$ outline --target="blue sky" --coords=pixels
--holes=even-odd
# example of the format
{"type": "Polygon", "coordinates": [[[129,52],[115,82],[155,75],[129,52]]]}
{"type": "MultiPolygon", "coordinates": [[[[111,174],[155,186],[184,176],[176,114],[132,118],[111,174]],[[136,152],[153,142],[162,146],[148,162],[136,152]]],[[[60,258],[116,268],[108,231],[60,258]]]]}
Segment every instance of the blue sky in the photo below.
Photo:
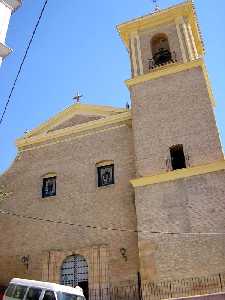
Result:
{"type": "MultiPolygon", "coordinates": [[[[128,54],[116,30],[115,26],[120,23],[151,12],[153,8],[151,0],[68,0],[64,1],[50,0],[30,51],[3,123],[0,127],[0,173],[9,168],[16,154],[15,139],[23,135],[25,130],[30,130],[73,103],[72,98],[78,89],[84,96],[83,103],[124,107],[129,98],[129,93],[123,81],[130,77],[130,67],[128,54]]],[[[206,48],[206,61],[217,105],[215,112],[223,146],[225,146],[225,88],[225,28],[224,24],[225,0],[195,0],[196,6],[200,24],[206,48]]],[[[14,49],[13,53],[5,60],[0,69],[0,110],[2,111],[26,47],[43,4],[45,0],[24,0],[21,8],[12,16],[7,37],[7,44],[14,49]]],[[[160,7],[163,8],[182,2],[175,0],[160,0],[160,7]]]]}

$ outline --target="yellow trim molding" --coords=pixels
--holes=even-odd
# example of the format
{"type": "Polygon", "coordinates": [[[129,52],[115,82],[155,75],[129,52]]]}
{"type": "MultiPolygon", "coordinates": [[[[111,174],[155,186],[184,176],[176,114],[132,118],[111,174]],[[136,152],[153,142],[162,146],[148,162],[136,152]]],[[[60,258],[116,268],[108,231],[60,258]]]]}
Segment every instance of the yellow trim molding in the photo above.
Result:
{"type": "Polygon", "coordinates": [[[191,26],[193,32],[193,36],[196,44],[199,56],[204,54],[204,47],[199,30],[196,15],[194,6],[191,0],[188,0],[183,3],[164,9],[154,13],[143,16],[121,24],[117,26],[118,31],[127,48],[129,48],[129,40],[132,32],[137,31],[141,31],[147,29],[154,28],[163,24],[175,22],[176,18],[183,17],[187,18],[188,22],[191,26]]]}
{"type": "Polygon", "coordinates": [[[125,123],[129,124],[129,123],[131,119],[131,111],[127,111],[122,113],[110,116],[78,125],[61,129],[50,132],[46,132],[35,136],[29,137],[25,136],[24,138],[19,139],[16,141],[16,145],[19,149],[30,145],[46,142],[52,140],[56,140],[69,135],[74,134],[72,135],[77,135],[87,131],[96,130],[102,127],[119,123],[125,123]]]}
{"type": "Polygon", "coordinates": [[[143,177],[141,178],[134,179],[130,181],[133,187],[139,187],[156,184],[172,181],[180,179],[187,178],[193,176],[201,175],[209,173],[218,171],[223,170],[225,169],[225,160],[220,160],[222,161],[217,161],[214,163],[192,167],[191,168],[181,169],[164,173],[156,175],[143,177]]]}
{"type": "Polygon", "coordinates": [[[26,138],[43,133],[44,133],[61,124],[76,115],[93,115],[102,116],[104,117],[112,115],[119,114],[126,111],[126,109],[110,107],[111,106],[104,106],[90,105],[77,103],[72,105],[63,111],[59,113],[28,133],[24,136],[26,138]]]}
{"type": "Polygon", "coordinates": [[[44,179],[47,178],[55,177],[58,175],[54,172],[51,172],[46,174],[42,176],[40,177],[44,179]]]}
{"type": "Polygon", "coordinates": [[[96,131],[91,131],[82,133],[75,135],[71,135],[67,137],[61,138],[62,139],[51,140],[46,143],[41,143],[32,145],[24,148],[20,148],[19,150],[19,154],[20,153],[28,151],[32,151],[37,149],[41,149],[47,147],[58,145],[59,143],[63,143],[68,142],[70,143],[77,139],[82,139],[86,137],[89,137],[97,133],[99,134],[104,133],[109,131],[114,130],[120,129],[126,127],[127,125],[125,122],[124,124],[112,126],[108,128],[99,129],[96,131]]]}
{"type": "Polygon", "coordinates": [[[201,67],[205,78],[208,91],[209,97],[213,106],[215,106],[215,102],[211,86],[209,79],[207,70],[204,63],[204,60],[201,58],[195,60],[184,63],[176,63],[163,66],[155,69],[146,74],[134,77],[134,78],[125,81],[126,84],[128,88],[132,87],[133,86],[147,81],[157,79],[157,78],[177,73],[198,67],[201,67]]]}
{"type": "Polygon", "coordinates": [[[104,161],[100,161],[96,163],[97,168],[98,167],[110,165],[114,164],[114,161],[112,160],[102,160],[104,161]]]}

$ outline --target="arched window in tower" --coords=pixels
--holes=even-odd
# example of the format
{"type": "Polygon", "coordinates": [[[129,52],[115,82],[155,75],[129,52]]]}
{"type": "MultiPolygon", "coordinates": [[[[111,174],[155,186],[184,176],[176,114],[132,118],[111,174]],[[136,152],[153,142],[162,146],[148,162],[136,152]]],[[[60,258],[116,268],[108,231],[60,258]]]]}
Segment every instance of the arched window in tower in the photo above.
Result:
{"type": "Polygon", "coordinates": [[[173,61],[168,39],[167,35],[163,33],[161,33],[154,36],[151,41],[151,48],[153,57],[154,65],[157,66],[165,64],[173,61]]]}
{"type": "Polygon", "coordinates": [[[74,287],[78,286],[82,288],[85,296],[87,300],[88,298],[88,265],[86,259],[82,256],[78,255],[74,255],[66,258],[63,263],[61,267],[60,282],[61,284],[70,286],[74,287]]]}
{"type": "Polygon", "coordinates": [[[171,163],[172,169],[173,170],[186,168],[186,162],[184,153],[183,146],[182,144],[178,144],[171,147],[170,148],[171,163]]]}

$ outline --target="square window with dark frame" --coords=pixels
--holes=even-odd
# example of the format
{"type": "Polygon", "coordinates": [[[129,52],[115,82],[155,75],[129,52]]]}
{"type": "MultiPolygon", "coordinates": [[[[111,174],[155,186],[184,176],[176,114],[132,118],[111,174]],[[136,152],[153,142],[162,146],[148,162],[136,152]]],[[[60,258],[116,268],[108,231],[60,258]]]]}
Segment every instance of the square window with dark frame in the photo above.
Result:
{"type": "Polygon", "coordinates": [[[43,178],[42,194],[42,198],[44,198],[54,196],[56,195],[56,176],[54,177],[43,178]]]}
{"type": "Polygon", "coordinates": [[[114,164],[110,164],[112,165],[101,166],[97,167],[98,181],[98,187],[106,186],[114,184],[114,164]]]}

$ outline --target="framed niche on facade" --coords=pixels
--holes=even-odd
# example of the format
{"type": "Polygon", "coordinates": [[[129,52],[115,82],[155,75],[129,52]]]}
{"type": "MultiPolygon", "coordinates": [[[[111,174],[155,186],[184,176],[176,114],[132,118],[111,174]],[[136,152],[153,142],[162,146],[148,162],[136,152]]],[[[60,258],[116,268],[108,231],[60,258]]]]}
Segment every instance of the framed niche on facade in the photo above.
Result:
{"type": "Polygon", "coordinates": [[[101,164],[97,165],[97,181],[98,187],[102,187],[111,185],[115,183],[114,178],[114,164],[112,163],[108,164],[101,164]]]}
{"type": "Polygon", "coordinates": [[[44,198],[54,196],[56,195],[56,176],[48,176],[50,177],[45,177],[43,178],[42,191],[42,198],[44,198]]]}

